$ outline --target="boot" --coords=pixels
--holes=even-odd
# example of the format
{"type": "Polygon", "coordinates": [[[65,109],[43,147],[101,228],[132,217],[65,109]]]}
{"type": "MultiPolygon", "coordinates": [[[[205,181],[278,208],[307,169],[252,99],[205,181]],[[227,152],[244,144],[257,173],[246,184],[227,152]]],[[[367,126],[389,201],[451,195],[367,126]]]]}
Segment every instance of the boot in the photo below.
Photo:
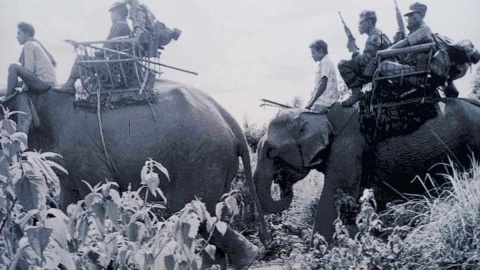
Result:
{"type": "Polygon", "coordinates": [[[76,80],[72,79],[68,79],[66,83],[62,86],[56,89],[55,88],[56,92],[65,93],[69,94],[74,95],[76,94],[76,90],[74,85],[76,80]]]}
{"type": "Polygon", "coordinates": [[[362,96],[361,89],[362,88],[353,88],[351,89],[352,93],[351,96],[346,100],[342,102],[342,106],[346,107],[350,107],[354,105],[356,102],[360,100],[362,96]]]}
{"type": "Polygon", "coordinates": [[[447,97],[451,97],[455,98],[458,97],[459,93],[453,82],[448,82],[448,84],[444,90],[445,96],[447,97]]]}

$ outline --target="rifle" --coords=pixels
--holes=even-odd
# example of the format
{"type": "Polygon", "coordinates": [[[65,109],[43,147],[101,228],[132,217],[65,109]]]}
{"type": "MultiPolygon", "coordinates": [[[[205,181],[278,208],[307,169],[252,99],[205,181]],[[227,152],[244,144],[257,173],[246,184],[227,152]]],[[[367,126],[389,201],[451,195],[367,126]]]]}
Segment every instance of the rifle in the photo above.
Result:
{"type": "MultiPolygon", "coordinates": [[[[353,35],[348,27],[344,21],[344,20],[339,10],[338,13],[340,17],[344,27],[344,29],[349,41],[351,41],[355,42],[355,39],[353,35]]],[[[355,43],[355,47],[358,51],[359,49],[356,45],[355,43]]],[[[351,51],[350,48],[349,51],[351,51]]]]}
{"type": "Polygon", "coordinates": [[[396,0],[394,0],[396,11],[396,17],[398,25],[399,26],[398,33],[400,33],[398,37],[397,36],[398,40],[401,40],[405,38],[406,36],[405,27],[403,19],[403,16],[402,16],[400,11],[396,0]]]}
{"type": "Polygon", "coordinates": [[[259,99],[264,103],[259,106],[270,106],[274,105],[278,107],[285,108],[293,108],[292,106],[284,105],[286,104],[277,103],[277,102],[266,99],[259,99]]]}

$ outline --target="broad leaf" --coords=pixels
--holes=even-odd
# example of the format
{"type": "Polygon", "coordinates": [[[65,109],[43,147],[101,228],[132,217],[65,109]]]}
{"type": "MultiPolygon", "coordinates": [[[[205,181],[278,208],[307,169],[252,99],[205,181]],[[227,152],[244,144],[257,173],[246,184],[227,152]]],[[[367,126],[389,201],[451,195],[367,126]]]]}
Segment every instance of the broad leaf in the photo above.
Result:
{"type": "Polygon", "coordinates": [[[230,214],[233,215],[237,215],[239,214],[239,210],[236,198],[232,196],[230,196],[226,198],[225,203],[228,209],[230,214]]]}
{"type": "Polygon", "coordinates": [[[27,211],[34,209],[40,209],[45,206],[46,202],[46,197],[48,193],[48,189],[44,179],[41,177],[29,174],[25,175],[15,183],[15,190],[19,202],[27,211]]]}
{"type": "Polygon", "coordinates": [[[216,246],[212,245],[211,246],[210,244],[205,247],[205,252],[209,255],[212,260],[215,260],[216,246]]]}
{"type": "Polygon", "coordinates": [[[216,216],[219,220],[222,220],[223,212],[223,210],[225,206],[225,202],[220,202],[216,204],[216,208],[215,212],[216,216]]]}
{"type": "Polygon", "coordinates": [[[32,227],[25,230],[28,240],[29,243],[32,248],[38,256],[42,258],[43,261],[44,259],[43,252],[47,246],[50,239],[50,235],[52,234],[52,229],[41,227],[32,227]]]}
{"type": "Polygon", "coordinates": [[[94,203],[91,207],[95,215],[95,219],[96,217],[103,228],[103,226],[105,218],[106,211],[104,206],[103,203],[99,202],[101,203],[94,203]]]}
{"type": "Polygon", "coordinates": [[[60,245],[62,248],[67,249],[68,232],[68,228],[66,222],[62,218],[58,217],[53,217],[55,218],[48,218],[45,223],[45,227],[51,229],[52,231],[52,239],[56,240],[60,245]]]}
{"type": "Polygon", "coordinates": [[[2,133],[0,135],[5,136],[10,136],[10,135],[15,133],[16,131],[16,125],[14,121],[7,119],[3,119],[1,120],[0,121],[0,130],[2,133]]]}
{"type": "Polygon", "coordinates": [[[6,182],[10,173],[9,170],[10,163],[6,156],[2,154],[0,156],[0,182],[6,182]]]}
{"type": "Polygon", "coordinates": [[[173,270],[175,269],[176,261],[174,256],[177,245],[178,244],[174,241],[169,241],[171,242],[168,242],[160,253],[157,257],[155,261],[154,268],[152,269],[158,269],[173,270]]]}
{"type": "Polygon", "coordinates": [[[10,138],[12,141],[13,142],[18,142],[21,152],[25,151],[27,149],[28,141],[27,134],[26,134],[22,132],[16,132],[10,136],[10,138]]]}
{"type": "Polygon", "coordinates": [[[106,201],[105,204],[106,210],[106,214],[107,218],[111,220],[114,226],[117,226],[118,223],[119,213],[118,205],[115,202],[111,201],[106,201]]]}
{"type": "Polygon", "coordinates": [[[225,235],[225,234],[227,230],[227,224],[225,222],[219,221],[215,224],[215,225],[218,231],[223,235],[225,235]]]}

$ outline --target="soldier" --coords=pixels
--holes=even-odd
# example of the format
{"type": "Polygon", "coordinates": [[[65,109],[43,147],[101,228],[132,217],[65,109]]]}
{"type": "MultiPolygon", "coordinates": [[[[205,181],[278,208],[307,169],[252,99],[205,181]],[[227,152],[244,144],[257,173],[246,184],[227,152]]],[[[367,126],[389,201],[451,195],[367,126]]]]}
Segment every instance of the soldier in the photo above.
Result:
{"type": "Polygon", "coordinates": [[[305,108],[320,113],[326,113],[331,105],[332,105],[338,100],[339,96],[337,86],[337,81],[334,64],[331,61],[328,56],[328,45],[322,40],[318,40],[313,42],[310,46],[312,57],[315,62],[318,62],[318,67],[314,91],[312,93],[312,97],[305,108]]]}
{"type": "Polygon", "coordinates": [[[359,30],[360,34],[367,34],[368,36],[363,53],[359,53],[358,49],[356,48],[354,40],[348,42],[347,47],[352,53],[352,60],[342,60],[338,65],[339,71],[346,84],[352,91],[351,96],[346,100],[342,102],[342,106],[349,107],[356,103],[361,97],[361,88],[367,83],[371,81],[374,72],[376,68],[375,63],[375,56],[378,50],[381,50],[389,47],[391,43],[387,36],[375,27],[377,19],[376,15],[374,11],[365,10],[360,13],[359,30]]]}
{"type": "MultiPolygon", "coordinates": [[[[433,36],[429,27],[425,24],[424,19],[427,9],[426,5],[416,2],[409,6],[409,11],[403,15],[407,17],[407,27],[410,32],[406,38],[399,41],[386,50],[403,48],[420,44],[433,42],[433,36]]],[[[381,62],[378,68],[379,72],[388,76],[399,75],[403,73],[407,73],[414,72],[418,54],[422,53],[413,53],[407,55],[402,64],[392,61],[385,61],[381,62]]],[[[456,94],[450,91],[457,91],[453,88],[449,88],[444,91],[449,96],[458,96],[458,91],[456,94]]],[[[415,84],[415,78],[410,78],[411,83],[415,84]]]]}
{"type": "Polygon", "coordinates": [[[157,51],[159,47],[167,45],[172,39],[177,40],[181,34],[181,30],[175,29],[171,30],[157,20],[154,15],[145,4],[140,3],[138,0],[124,0],[130,7],[130,18],[132,22],[135,39],[142,45],[144,56],[151,57],[157,57],[158,53],[157,51]]]}
{"type": "MultiPolygon", "coordinates": [[[[6,98],[13,94],[18,84],[18,78],[21,78],[23,82],[23,88],[34,94],[43,94],[56,84],[56,75],[55,71],[56,63],[52,56],[38,40],[34,39],[35,31],[33,26],[28,23],[22,22],[18,24],[17,39],[20,45],[23,45],[23,47],[19,61],[22,65],[14,64],[9,65],[6,98]]],[[[14,109],[24,111],[28,114],[21,114],[17,115],[18,132],[28,133],[32,120],[32,115],[29,108],[28,100],[25,95],[20,94],[16,97],[14,109]]]]}
{"type": "MultiPolygon", "coordinates": [[[[126,4],[123,2],[116,2],[107,10],[110,12],[112,24],[107,40],[115,38],[127,36],[131,36],[132,32],[129,27],[127,22],[128,10],[126,4]]],[[[81,57],[77,57],[72,68],[70,75],[66,83],[61,88],[55,91],[68,93],[74,95],[76,93],[74,85],[77,79],[79,79],[81,75],[80,66],[76,63],[81,60],[81,57]]],[[[104,47],[112,49],[118,49],[114,47],[113,48],[113,44],[106,43],[104,47]]],[[[101,54],[97,57],[102,58],[104,54],[101,54]]]]}

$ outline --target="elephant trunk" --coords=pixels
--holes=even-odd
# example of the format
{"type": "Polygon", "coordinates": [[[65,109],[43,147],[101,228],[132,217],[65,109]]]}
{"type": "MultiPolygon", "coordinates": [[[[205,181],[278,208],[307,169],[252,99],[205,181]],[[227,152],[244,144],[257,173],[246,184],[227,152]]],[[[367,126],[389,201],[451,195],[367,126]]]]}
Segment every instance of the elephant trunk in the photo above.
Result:
{"type": "Polygon", "coordinates": [[[293,197],[292,187],[293,183],[289,181],[284,181],[280,182],[281,190],[280,200],[275,200],[272,196],[271,189],[271,185],[276,176],[274,165],[274,161],[266,156],[259,152],[259,156],[258,163],[254,176],[254,180],[259,198],[261,206],[265,213],[278,213],[288,209],[292,201],[293,197]]]}

